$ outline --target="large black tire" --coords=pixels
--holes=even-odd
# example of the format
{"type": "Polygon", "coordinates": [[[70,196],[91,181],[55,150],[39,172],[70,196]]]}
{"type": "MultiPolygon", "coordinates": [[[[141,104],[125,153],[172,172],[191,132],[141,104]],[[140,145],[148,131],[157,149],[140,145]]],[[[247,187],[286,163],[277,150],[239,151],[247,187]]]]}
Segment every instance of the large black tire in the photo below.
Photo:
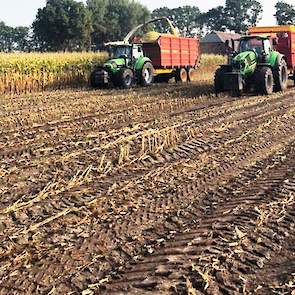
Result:
{"type": "Polygon", "coordinates": [[[224,76],[226,72],[224,68],[218,68],[215,73],[214,82],[214,87],[216,96],[217,95],[220,93],[224,92],[224,76]]]}
{"type": "Polygon", "coordinates": [[[151,85],[154,81],[154,69],[153,65],[149,62],[146,62],[143,66],[140,72],[139,77],[139,81],[142,86],[147,86],[151,85]]]}
{"type": "Polygon", "coordinates": [[[269,95],[273,93],[274,89],[274,79],[272,70],[268,67],[261,67],[257,69],[255,75],[255,84],[256,92],[259,94],[265,95],[269,95]]]}
{"type": "Polygon", "coordinates": [[[274,84],[274,91],[278,92],[279,91],[284,91],[287,89],[288,83],[288,69],[286,61],[282,58],[281,58],[278,65],[274,70],[273,68],[274,84]]]}
{"type": "Polygon", "coordinates": [[[134,80],[134,75],[132,70],[127,68],[126,68],[124,69],[123,69],[114,76],[113,77],[112,81],[113,81],[114,86],[121,87],[125,89],[128,89],[132,87],[134,80]]]}
{"type": "Polygon", "coordinates": [[[188,74],[186,69],[184,68],[180,68],[176,70],[175,76],[175,80],[178,84],[178,82],[183,83],[189,82],[188,81],[188,74]]]}
{"type": "Polygon", "coordinates": [[[189,78],[187,78],[189,82],[192,82],[194,77],[194,72],[195,72],[193,68],[189,67],[186,69],[187,73],[187,77],[189,78]]]}
{"type": "Polygon", "coordinates": [[[104,84],[99,83],[98,78],[98,73],[102,70],[98,69],[96,69],[92,71],[90,77],[90,84],[92,88],[96,89],[101,88],[105,86],[104,84]]]}

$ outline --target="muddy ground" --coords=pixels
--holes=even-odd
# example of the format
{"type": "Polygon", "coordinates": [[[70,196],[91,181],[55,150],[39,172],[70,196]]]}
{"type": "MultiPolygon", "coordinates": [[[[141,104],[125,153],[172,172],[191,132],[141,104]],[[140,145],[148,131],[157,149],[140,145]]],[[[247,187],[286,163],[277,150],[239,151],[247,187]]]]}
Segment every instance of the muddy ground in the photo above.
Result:
{"type": "Polygon", "coordinates": [[[224,95],[216,99],[208,82],[183,85],[157,85],[151,88],[129,90],[77,91],[63,91],[0,99],[0,286],[0,294],[278,294],[295,294],[295,90],[291,88],[283,94],[277,93],[267,97],[250,96],[237,99],[224,95]]]}

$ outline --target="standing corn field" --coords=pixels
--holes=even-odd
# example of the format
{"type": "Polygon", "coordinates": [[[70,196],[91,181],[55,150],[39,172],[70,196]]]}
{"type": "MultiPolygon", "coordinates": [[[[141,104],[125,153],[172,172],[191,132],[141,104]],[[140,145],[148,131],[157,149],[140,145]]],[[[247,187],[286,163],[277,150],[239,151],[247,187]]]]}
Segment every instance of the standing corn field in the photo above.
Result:
{"type": "Polygon", "coordinates": [[[87,85],[89,73],[94,66],[103,62],[105,55],[104,53],[11,53],[13,54],[2,53],[0,56],[0,92],[3,94],[17,94],[40,91],[51,89],[58,89],[68,87],[79,87],[87,85]]]}
{"type": "MultiPolygon", "coordinates": [[[[47,90],[52,90],[70,88],[84,87],[88,84],[89,74],[95,66],[102,64],[107,57],[106,53],[85,53],[0,53],[0,93],[5,94],[19,94],[37,92],[47,90]]],[[[217,66],[225,62],[225,57],[213,55],[203,55],[201,65],[200,63],[201,70],[195,72],[194,80],[202,81],[212,79],[217,66]]]]}

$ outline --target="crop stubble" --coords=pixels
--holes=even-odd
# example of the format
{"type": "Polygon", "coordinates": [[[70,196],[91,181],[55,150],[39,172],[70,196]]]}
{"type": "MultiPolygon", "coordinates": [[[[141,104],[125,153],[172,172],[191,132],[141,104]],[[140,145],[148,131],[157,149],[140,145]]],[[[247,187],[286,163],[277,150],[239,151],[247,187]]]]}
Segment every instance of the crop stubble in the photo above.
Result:
{"type": "Polygon", "coordinates": [[[210,88],[205,82],[198,85],[171,85],[125,91],[115,90],[93,92],[73,91],[48,93],[1,100],[0,183],[1,196],[0,211],[0,294],[65,294],[69,293],[160,294],[230,294],[242,292],[268,292],[264,290],[292,290],[292,275],[295,271],[291,247],[294,242],[294,168],[295,106],[293,90],[268,97],[244,97],[238,100],[225,96],[215,99],[210,88]],[[291,262],[285,268],[287,257],[291,262]]]}

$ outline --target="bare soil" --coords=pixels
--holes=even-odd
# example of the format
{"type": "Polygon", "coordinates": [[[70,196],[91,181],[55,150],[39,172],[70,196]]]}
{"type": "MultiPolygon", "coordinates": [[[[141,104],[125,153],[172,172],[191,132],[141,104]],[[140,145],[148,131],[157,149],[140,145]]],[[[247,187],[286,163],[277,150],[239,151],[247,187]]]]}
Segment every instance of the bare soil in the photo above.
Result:
{"type": "Polygon", "coordinates": [[[286,92],[263,97],[253,96],[236,99],[225,95],[216,99],[209,83],[157,85],[151,88],[137,88],[132,90],[64,91],[0,99],[0,294],[233,294],[295,294],[295,90],[291,88],[286,92]]]}

